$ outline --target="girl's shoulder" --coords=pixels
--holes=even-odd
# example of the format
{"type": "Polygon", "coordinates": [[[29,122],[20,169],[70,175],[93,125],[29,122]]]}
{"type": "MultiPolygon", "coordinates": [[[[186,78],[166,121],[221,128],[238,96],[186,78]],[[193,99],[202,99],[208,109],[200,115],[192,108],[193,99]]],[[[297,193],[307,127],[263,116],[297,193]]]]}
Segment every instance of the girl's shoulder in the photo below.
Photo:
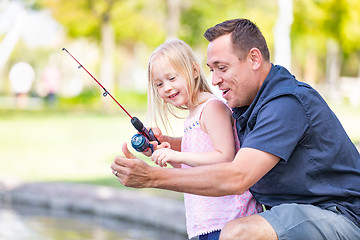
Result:
{"type": "Polygon", "coordinates": [[[199,118],[199,122],[201,127],[204,132],[209,134],[209,129],[221,128],[225,126],[232,126],[233,124],[232,111],[230,107],[223,101],[220,99],[216,98],[212,98],[205,102],[202,110],[200,113],[199,118]],[[230,125],[227,124],[230,123],[230,125]]]}
{"type": "Polygon", "coordinates": [[[215,110],[219,108],[224,109],[222,108],[229,109],[231,111],[232,111],[230,107],[222,100],[216,97],[212,97],[202,104],[201,108],[199,112],[201,113],[202,112],[206,109],[215,109],[215,110]]]}
{"type": "Polygon", "coordinates": [[[203,103],[199,112],[199,119],[201,119],[203,115],[210,117],[218,115],[223,115],[224,118],[228,118],[229,114],[230,116],[232,115],[232,111],[230,107],[222,100],[216,97],[208,99],[205,103],[203,103]]]}

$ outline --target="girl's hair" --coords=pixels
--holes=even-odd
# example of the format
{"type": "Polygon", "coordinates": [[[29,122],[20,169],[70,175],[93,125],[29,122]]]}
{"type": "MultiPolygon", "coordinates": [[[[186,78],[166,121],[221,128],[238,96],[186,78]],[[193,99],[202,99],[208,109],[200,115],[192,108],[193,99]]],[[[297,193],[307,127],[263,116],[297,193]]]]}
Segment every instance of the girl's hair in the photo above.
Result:
{"type": "MultiPolygon", "coordinates": [[[[174,39],[167,41],[155,49],[155,50],[150,57],[148,64],[148,108],[147,115],[152,124],[159,126],[159,120],[166,131],[171,128],[168,116],[168,112],[179,119],[181,117],[176,112],[176,107],[164,101],[159,95],[154,81],[154,77],[152,71],[153,64],[160,59],[166,59],[181,76],[186,81],[187,89],[189,96],[189,105],[194,106],[200,104],[196,95],[201,92],[207,92],[212,93],[201,67],[197,61],[191,47],[183,41],[178,39],[174,39]]],[[[180,106],[179,109],[186,109],[186,106],[180,106]]]]}

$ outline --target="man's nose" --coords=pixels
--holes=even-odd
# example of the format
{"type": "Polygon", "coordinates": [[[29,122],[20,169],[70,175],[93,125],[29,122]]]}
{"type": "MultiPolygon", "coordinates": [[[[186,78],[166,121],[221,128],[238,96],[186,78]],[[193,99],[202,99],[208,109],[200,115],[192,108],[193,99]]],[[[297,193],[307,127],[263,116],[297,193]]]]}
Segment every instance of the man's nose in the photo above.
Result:
{"type": "Polygon", "coordinates": [[[218,84],[222,82],[222,78],[217,74],[214,72],[212,74],[212,84],[213,86],[217,86],[218,84]]]}

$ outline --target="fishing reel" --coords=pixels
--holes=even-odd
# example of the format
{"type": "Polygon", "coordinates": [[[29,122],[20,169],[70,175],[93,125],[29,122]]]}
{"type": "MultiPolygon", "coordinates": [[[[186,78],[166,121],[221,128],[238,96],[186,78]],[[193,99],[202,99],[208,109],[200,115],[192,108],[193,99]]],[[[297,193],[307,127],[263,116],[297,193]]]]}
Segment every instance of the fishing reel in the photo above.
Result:
{"type": "Polygon", "coordinates": [[[131,144],[134,149],[139,152],[144,152],[148,150],[150,148],[153,153],[154,150],[153,145],[149,143],[149,141],[144,135],[140,134],[135,134],[131,139],[131,144]]]}
{"type": "Polygon", "coordinates": [[[148,150],[150,148],[152,153],[154,150],[154,148],[152,144],[150,144],[150,141],[156,141],[160,146],[160,143],[153,133],[152,129],[148,130],[144,127],[142,123],[137,117],[133,117],[131,120],[132,125],[139,131],[139,133],[134,135],[131,139],[131,143],[133,148],[137,151],[140,152],[144,152],[148,150]]]}

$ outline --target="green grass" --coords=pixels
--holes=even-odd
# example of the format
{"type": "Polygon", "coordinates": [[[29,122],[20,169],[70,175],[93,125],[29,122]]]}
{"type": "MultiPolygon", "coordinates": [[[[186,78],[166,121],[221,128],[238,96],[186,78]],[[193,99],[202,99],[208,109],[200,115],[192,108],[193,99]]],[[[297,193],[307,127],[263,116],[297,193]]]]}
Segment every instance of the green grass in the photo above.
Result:
{"type": "MultiPolygon", "coordinates": [[[[32,111],[0,110],[0,179],[11,179],[30,182],[39,181],[61,181],[121,187],[111,172],[110,165],[116,156],[122,154],[121,149],[122,142],[129,141],[136,131],[132,126],[128,117],[120,109],[117,113],[106,114],[96,111],[59,111],[55,110],[47,111],[32,111]]],[[[343,104],[329,104],[339,118],[352,140],[359,146],[360,142],[360,109],[343,104]]],[[[130,111],[140,119],[144,119],[144,109],[138,109],[138,112],[130,111]]],[[[131,148],[132,152],[150,164],[152,164],[146,157],[137,153],[131,148]]],[[[182,125],[176,125],[175,132],[182,133],[182,125]]],[[[166,191],[150,190],[167,195],[173,193],[166,191]]]]}
{"type": "MultiPolygon", "coordinates": [[[[121,146],[124,141],[129,142],[131,138],[136,132],[126,114],[121,113],[103,114],[98,112],[40,111],[26,111],[0,110],[0,181],[3,179],[30,182],[41,182],[58,181],[99,185],[115,187],[122,187],[111,172],[110,166],[116,156],[122,154],[121,146]]],[[[179,194],[161,190],[143,190],[162,195],[179,198],[179,194]]],[[[132,149],[128,144],[130,150],[138,157],[153,165],[146,157],[132,149]]],[[[136,114],[139,119],[144,119],[144,115],[136,114]]]]}
{"type": "Polygon", "coordinates": [[[9,176],[26,181],[53,181],[57,180],[64,181],[85,181],[90,179],[95,183],[94,179],[102,179],[100,182],[111,176],[110,165],[116,155],[121,154],[121,144],[125,141],[129,141],[132,135],[136,133],[132,127],[129,119],[122,116],[108,115],[66,113],[58,114],[23,114],[19,113],[12,116],[1,116],[0,121],[0,144],[1,148],[0,153],[1,165],[0,176],[9,176]]]}

